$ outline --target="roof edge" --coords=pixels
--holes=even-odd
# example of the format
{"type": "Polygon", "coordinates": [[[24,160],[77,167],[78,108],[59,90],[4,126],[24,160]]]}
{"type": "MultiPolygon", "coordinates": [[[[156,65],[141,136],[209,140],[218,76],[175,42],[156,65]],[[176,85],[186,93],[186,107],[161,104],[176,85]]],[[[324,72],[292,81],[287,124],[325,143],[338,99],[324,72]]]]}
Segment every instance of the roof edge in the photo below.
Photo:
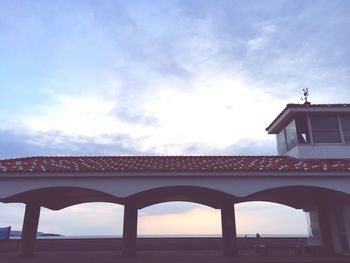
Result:
{"type": "Polygon", "coordinates": [[[277,133],[277,129],[282,125],[281,120],[289,118],[293,113],[308,112],[321,112],[325,111],[340,112],[349,112],[350,114],[350,103],[328,104],[300,104],[290,103],[286,105],[286,106],[277,116],[265,130],[270,134],[272,134],[277,133]]]}

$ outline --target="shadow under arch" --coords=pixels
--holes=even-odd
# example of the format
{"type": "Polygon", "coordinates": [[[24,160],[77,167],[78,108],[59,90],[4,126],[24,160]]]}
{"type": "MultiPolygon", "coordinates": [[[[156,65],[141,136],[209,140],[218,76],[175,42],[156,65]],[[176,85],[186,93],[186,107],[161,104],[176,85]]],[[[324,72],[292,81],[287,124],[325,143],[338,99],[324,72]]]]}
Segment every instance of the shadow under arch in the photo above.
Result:
{"type": "Polygon", "coordinates": [[[257,192],[240,199],[239,202],[240,203],[251,201],[264,201],[282,204],[298,209],[303,209],[311,207],[317,205],[324,200],[327,200],[332,202],[341,203],[350,200],[350,195],[346,193],[335,190],[328,188],[309,186],[296,185],[292,186],[287,186],[272,188],[257,192]]]}
{"type": "Polygon", "coordinates": [[[46,188],[42,188],[28,191],[24,192],[5,198],[0,201],[4,203],[33,203],[38,204],[43,207],[48,208],[52,210],[59,210],[70,206],[75,205],[92,202],[105,202],[110,203],[123,204],[123,199],[114,196],[103,192],[86,188],[74,187],[50,187],[46,188]]]}
{"type": "Polygon", "coordinates": [[[145,207],[161,203],[175,201],[180,201],[196,203],[208,206],[216,209],[221,208],[223,204],[229,203],[233,203],[237,201],[237,197],[231,195],[220,191],[208,188],[203,187],[191,186],[172,186],[156,188],[137,193],[128,197],[126,201],[134,204],[139,209],[145,208],[145,207]]]}

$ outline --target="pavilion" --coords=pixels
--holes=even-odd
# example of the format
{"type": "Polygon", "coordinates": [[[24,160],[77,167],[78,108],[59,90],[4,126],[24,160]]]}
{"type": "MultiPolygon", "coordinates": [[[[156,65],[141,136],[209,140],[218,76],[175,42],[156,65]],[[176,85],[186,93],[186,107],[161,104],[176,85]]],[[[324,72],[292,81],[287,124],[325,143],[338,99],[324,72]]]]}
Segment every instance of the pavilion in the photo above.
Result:
{"type": "Polygon", "coordinates": [[[138,210],[151,205],[171,201],[188,201],[206,205],[221,210],[223,250],[226,255],[237,255],[234,205],[241,202],[252,201],[268,201],[282,204],[307,211],[310,216],[311,230],[310,245],[322,245],[325,254],[344,253],[349,252],[350,244],[350,104],[289,104],[266,129],[271,134],[276,134],[278,151],[277,156],[109,156],[51,157],[47,156],[0,160],[0,203],[26,203],[21,242],[20,256],[33,256],[41,207],[57,210],[77,204],[89,202],[108,202],[124,205],[123,244],[123,255],[136,255],[138,210]]]}

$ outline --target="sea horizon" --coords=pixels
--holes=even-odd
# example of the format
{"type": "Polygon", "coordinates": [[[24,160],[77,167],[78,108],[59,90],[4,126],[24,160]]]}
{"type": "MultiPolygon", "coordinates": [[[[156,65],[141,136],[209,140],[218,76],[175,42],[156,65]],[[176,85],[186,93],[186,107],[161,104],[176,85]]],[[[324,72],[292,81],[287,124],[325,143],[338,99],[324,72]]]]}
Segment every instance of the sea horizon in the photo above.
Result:
{"type": "MultiPolygon", "coordinates": [[[[37,236],[37,239],[107,239],[122,238],[122,235],[53,235],[47,234],[49,235],[37,236]]],[[[179,234],[173,235],[167,234],[162,235],[138,235],[137,238],[218,238],[223,237],[219,234],[195,234],[191,235],[179,234]]],[[[306,234],[260,234],[261,238],[306,238],[309,236],[306,234]]],[[[255,238],[257,234],[238,234],[237,237],[240,238],[244,238],[245,236],[248,238],[255,238]]],[[[21,236],[14,236],[10,239],[19,239],[21,236]]]]}

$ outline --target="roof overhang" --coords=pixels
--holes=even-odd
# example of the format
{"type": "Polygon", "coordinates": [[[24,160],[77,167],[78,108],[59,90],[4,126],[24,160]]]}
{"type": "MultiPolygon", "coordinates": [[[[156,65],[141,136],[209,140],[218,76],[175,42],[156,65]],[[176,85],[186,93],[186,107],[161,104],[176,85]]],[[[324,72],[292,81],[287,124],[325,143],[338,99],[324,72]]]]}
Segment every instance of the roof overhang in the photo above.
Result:
{"type": "Polygon", "coordinates": [[[341,113],[350,113],[350,104],[323,104],[325,105],[319,104],[314,105],[294,104],[288,104],[286,107],[276,118],[265,130],[270,134],[277,134],[282,128],[285,125],[297,114],[304,113],[341,113]]]}

